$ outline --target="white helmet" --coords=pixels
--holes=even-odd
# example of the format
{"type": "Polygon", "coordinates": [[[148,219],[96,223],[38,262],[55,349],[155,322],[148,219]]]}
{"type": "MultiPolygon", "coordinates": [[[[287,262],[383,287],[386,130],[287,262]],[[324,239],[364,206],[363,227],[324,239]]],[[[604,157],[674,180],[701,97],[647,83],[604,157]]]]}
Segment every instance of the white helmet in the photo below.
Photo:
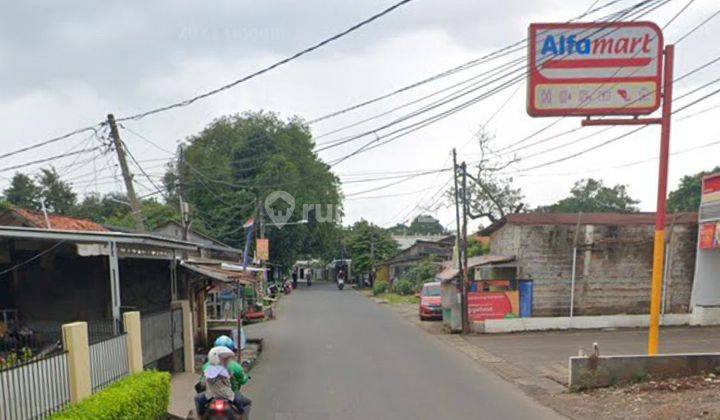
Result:
{"type": "Polygon", "coordinates": [[[234,356],[235,354],[233,351],[226,347],[222,346],[216,346],[211,349],[208,354],[208,360],[211,365],[220,365],[222,359],[234,356]]]}

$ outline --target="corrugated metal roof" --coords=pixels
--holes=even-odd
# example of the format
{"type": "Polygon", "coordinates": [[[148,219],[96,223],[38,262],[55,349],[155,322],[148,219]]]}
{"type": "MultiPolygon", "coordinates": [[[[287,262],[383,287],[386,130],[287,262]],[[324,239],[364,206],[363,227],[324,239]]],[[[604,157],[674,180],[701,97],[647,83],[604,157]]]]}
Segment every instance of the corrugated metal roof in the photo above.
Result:
{"type": "Polygon", "coordinates": [[[249,272],[241,272],[222,269],[220,264],[193,264],[183,260],[180,265],[203,276],[226,283],[237,283],[249,285],[255,282],[256,278],[249,272]]]}
{"type": "MultiPolygon", "coordinates": [[[[47,214],[51,229],[74,231],[106,232],[109,230],[101,225],[90,220],[51,214],[47,214]]],[[[17,208],[6,210],[6,212],[12,212],[32,227],[44,229],[48,229],[44,214],[33,212],[25,209],[17,208]]]]}
{"type": "MultiPolygon", "coordinates": [[[[478,256],[468,258],[468,269],[472,269],[479,266],[490,264],[511,262],[515,260],[515,255],[495,255],[490,254],[478,256]]],[[[459,275],[459,270],[451,264],[435,276],[437,279],[444,282],[451,280],[459,275]]]]}

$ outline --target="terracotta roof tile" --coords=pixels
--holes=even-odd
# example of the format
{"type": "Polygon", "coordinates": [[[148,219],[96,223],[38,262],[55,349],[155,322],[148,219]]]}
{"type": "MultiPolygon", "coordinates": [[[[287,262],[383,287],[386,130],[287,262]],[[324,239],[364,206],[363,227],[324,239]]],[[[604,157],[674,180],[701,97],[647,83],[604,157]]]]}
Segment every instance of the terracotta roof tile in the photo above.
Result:
{"type": "MultiPolygon", "coordinates": [[[[51,229],[79,231],[97,231],[104,232],[109,230],[104,227],[90,220],[58,215],[48,214],[51,229]]],[[[30,211],[25,209],[16,208],[8,211],[15,212],[19,217],[23,219],[32,227],[41,228],[46,229],[47,225],[43,214],[30,211]]]]}

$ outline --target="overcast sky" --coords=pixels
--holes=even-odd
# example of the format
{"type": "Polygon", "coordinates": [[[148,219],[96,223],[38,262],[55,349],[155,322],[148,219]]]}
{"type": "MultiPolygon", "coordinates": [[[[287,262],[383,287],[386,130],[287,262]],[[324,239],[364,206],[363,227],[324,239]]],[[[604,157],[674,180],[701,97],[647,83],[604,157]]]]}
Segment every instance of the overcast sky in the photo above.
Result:
{"type": "MultiPolygon", "coordinates": [[[[37,1],[5,2],[0,21],[0,107],[3,153],[103,120],[108,112],[124,116],[183,99],[234,80],[329,36],[391,5],[395,0],[329,1],[227,1],[203,2],[37,1]]],[[[250,110],[272,110],[287,118],[296,114],[309,120],[409,84],[525,38],[530,22],[564,21],[585,12],[595,1],[417,0],[340,40],[269,73],[192,106],[125,125],[168,150],[221,115],[250,110]]],[[[487,127],[499,148],[517,141],[554,120],[529,117],[526,113],[524,85],[505,91],[401,139],[341,163],[333,168],[345,181],[370,177],[366,173],[440,168],[448,165],[450,149],[458,147],[461,160],[477,160],[478,147],[470,135],[505,103],[487,127]]],[[[642,210],[655,210],[657,161],[620,168],[611,167],[657,156],[659,128],[651,127],[639,133],[565,162],[520,174],[514,179],[532,206],[549,204],[566,195],[573,183],[583,177],[601,178],[608,184],[627,183],[631,195],[641,201],[642,210]]],[[[450,208],[438,208],[432,196],[450,178],[448,173],[414,178],[377,191],[352,195],[389,184],[392,180],[344,184],[346,224],[364,218],[381,225],[392,225],[430,205],[442,223],[452,228],[454,214],[450,208]]],[[[91,154],[65,158],[54,163],[79,192],[122,190],[112,165],[114,156],[96,158],[91,154]]],[[[411,101],[492,68],[488,64],[310,127],[317,136],[411,101]]],[[[720,95],[674,118],[672,150],[677,151],[720,139],[716,121],[720,108],[681,121],[681,117],[720,103],[720,95]]],[[[676,74],[680,75],[719,55],[720,17],[704,26],[676,47],[676,74]]],[[[669,183],[673,189],[681,176],[718,165],[720,145],[672,157],[669,183]]],[[[715,0],[697,0],[665,30],[666,43],[672,42],[719,8],[715,0]]],[[[598,144],[629,129],[619,127],[555,151],[524,159],[509,170],[530,167],[598,144]]],[[[125,142],[150,174],[161,176],[167,154],[125,132],[125,142]]],[[[85,147],[87,134],[1,161],[1,168],[85,147]]],[[[675,84],[675,97],[717,77],[720,63],[675,84]]],[[[317,141],[327,141],[373,128],[427,103],[423,102],[317,141]]],[[[688,2],[675,0],[645,18],[662,25],[688,2]]],[[[517,154],[522,157],[600,130],[585,129],[517,154]]],[[[578,118],[566,118],[542,133],[538,139],[580,126],[578,118]]],[[[327,162],[354,150],[368,139],[319,153],[327,162]]],[[[625,0],[595,15],[604,15],[637,2],[625,0]]],[[[139,178],[141,195],[153,189],[146,180],[139,178]]],[[[13,171],[0,172],[3,188],[13,171]]],[[[677,102],[676,109],[701,94],[677,102]]]]}

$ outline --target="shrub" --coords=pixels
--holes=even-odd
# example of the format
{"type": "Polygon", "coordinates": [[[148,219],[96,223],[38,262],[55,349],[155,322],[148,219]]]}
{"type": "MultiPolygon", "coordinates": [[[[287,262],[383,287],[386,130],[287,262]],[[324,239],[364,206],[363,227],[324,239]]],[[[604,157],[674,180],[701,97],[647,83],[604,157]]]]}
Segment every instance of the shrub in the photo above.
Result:
{"type": "Polygon", "coordinates": [[[402,279],[395,282],[394,287],[394,292],[401,295],[410,295],[414,293],[414,283],[409,280],[402,279]]]}
{"type": "Polygon", "coordinates": [[[389,286],[387,282],[382,281],[378,281],[374,283],[372,291],[375,296],[382,294],[386,292],[389,286]]]}
{"type": "Polygon", "coordinates": [[[106,419],[110,420],[121,419],[162,419],[166,418],[170,395],[170,376],[168,372],[145,371],[127,377],[113,384],[104,390],[99,392],[53,416],[52,420],[99,419],[106,419]]]}

